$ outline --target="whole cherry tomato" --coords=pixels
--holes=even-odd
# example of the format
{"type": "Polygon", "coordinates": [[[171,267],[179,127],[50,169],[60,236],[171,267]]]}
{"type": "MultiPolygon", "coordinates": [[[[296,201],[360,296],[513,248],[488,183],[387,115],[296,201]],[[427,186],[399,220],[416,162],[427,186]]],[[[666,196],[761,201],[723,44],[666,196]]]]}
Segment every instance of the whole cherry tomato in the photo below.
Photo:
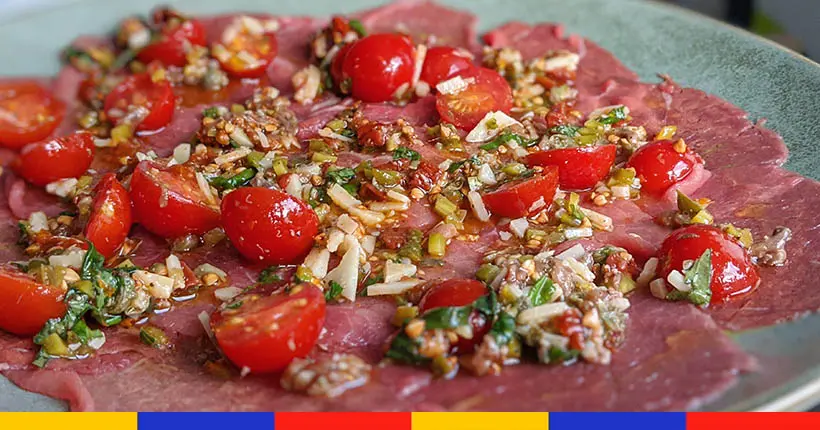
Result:
{"type": "Polygon", "coordinates": [[[526,158],[526,163],[530,166],[556,166],[559,170],[559,187],[564,190],[588,190],[607,177],[614,163],[618,147],[611,145],[597,146],[552,149],[529,154],[526,158]]]}
{"type": "Polygon", "coordinates": [[[145,160],[137,164],[131,179],[131,196],[134,220],[153,233],[166,238],[178,238],[190,233],[201,234],[219,226],[220,215],[216,199],[212,196],[207,195],[199,185],[193,169],[184,165],[177,165],[166,167],[152,161],[145,160]]]}
{"type": "Polygon", "coordinates": [[[487,113],[495,111],[509,112],[513,103],[511,88],[505,79],[495,71],[481,67],[466,70],[459,75],[466,79],[474,80],[466,89],[452,94],[437,94],[436,99],[436,108],[443,121],[450,123],[461,129],[469,130],[476,126],[487,113]]]}
{"type": "Polygon", "coordinates": [[[428,49],[425,58],[420,77],[421,80],[427,82],[433,89],[440,82],[462,73],[475,67],[469,54],[455,48],[446,46],[436,46],[428,49]]]}
{"type": "MultiPolygon", "coordinates": [[[[488,291],[486,286],[477,280],[465,279],[452,279],[437,283],[428,289],[419,303],[419,310],[422,314],[433,309],[444,307],[465,306],[471,304],[480,297],[487,295],[488,291]]],[[[452,352],[459,353],[470,353],[480,344],[484,336],[490,330],[490,323],[484,315],[477,311],[473,311],[469,318],[472,329],[472,338],[459,337],[452,352]]]]}
{"type": "Polygon", "coordinates": [[[711,265],[712,271],[710,287],[712,292],[711,303],[716,304],[747,294],[757,287],[760,280],[757,270],[744,248],[727,234],[716,227],[704,225],[691,225],[677,230],[670,234],[662,244],[660,252],[660,269],[659,273],[665,280],[673,269],[683,273],[683,266],[686,261],[695,261],[702,256],[707,249],[711,251],[711,265]]]}
{"type": "Polygon", "coordinates": [[[0,329],[21,336],[31,336],[37,334],[49,319],[62,317],[66,310],[63,300],[64,293],[60,288],[44,285],[31,276],[9,265],[0,266],[0,329]]]}
{"type": "Polygon", "coordinates": [[[90,216],[84,232],[85,236],[106,259],[114,256],[128,235],[132,224],[131,202],[128,192],[116,178],[114,174],[109,173],[104,176],[94,189],[94,196],[90,216]]]}
{"type": "Polygon", "coordinates": [[[0,146],[18,150],[29,143],[36,142],[44,139],[50,135],[62,121],[65,111],[65,105],[54,97],[44,88],[35,82],[28,81],[0,84],[0,146]]]}
{"type": "Polygon", "coordinates": [[[73,135],[30,144],[23,148],[13,166],[18,173],[29,182],[35,185],[44,186],[57,180],[82,176],[88,169],[94,159],[95,149],[92,135],[88,133],[78,133],[73,135]]]}
{"type": "Polygon", "coordinates": [[[222,202],[222,223],[226,234],[240,253],[250,260],[274,264],[299,264],[313,246],[314,237],[318,232],[319,221],[315,212],[304,202],[284,192],[260,187],[244,187],[233,191],[225,196],[222,202]]]}
{"type": "Polygon", "coordinates": [[[287,293],[281,293],[270,296],[250,295],[241,297],[234,303],[239,303],[238,307],[225,308],[212,314],[210,322],[216,340],[226,357],[238,367],[246,368],[255,373],[278,372],[284,370],[293,359],[307,356],[317,341],[325,320],[325,299],[320,289],[310,284],[301,284],[287,293]]]}
{"type": "Polygon", "coordinates": [[[393,100],[398,89],[405,84],[409,85],[413,77],[414,63],[414,49],[409,37],[397,34],[374,34],[363,38],[352,44],[344,57],[342,66],[343,82],[342,87],[348,89],[353,97],[366,102],[384,102],[393,100]]]}
{"type": "Polygon", "coordinates": [[[554,166],[545,166],[542,172],[536,173],[535,177],[518,179],[504,184],[495,190],[483,195],[484,204],[493,214],[510,218],[518,218],[548,207],[552,202],[558,186],[559,177],[558,168],[554,166]]]}
{"type": "Polygon", "coordinates": [[[667,140],[662,140],[649,143],[638,149],[627,162],[627,167],[633,167],[641,183],[641,191],[651,195],[658,196],[663,195],[667,190],[687,177],[698,164],[703,164],[702,158],[690,148],[684,144],[667,140]]]}
{"type": "Polygon", "coordinates": [[[115,123],[127,122],[136,126],[136,130],[145,131],[157,130],[169,123],[174,113],[175,97],[170,83],[166,80],[154,81],[149,74],[136,74],[128,77],[111,91],[104,100],[104,109],[107,116],[115,123]]]}

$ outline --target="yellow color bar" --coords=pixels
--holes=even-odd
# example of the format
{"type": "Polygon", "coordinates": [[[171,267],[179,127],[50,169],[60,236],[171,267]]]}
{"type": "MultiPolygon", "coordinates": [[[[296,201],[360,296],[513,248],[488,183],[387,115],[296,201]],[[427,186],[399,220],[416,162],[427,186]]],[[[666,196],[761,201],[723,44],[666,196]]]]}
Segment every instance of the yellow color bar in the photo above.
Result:
{"type": "Polygon", "coordinates": [[[504,429],[527,430],[548,430],[548,412],[524,413],[458,412],[443,412],[417,413],[413,412],[412,417],[412,430],[500,430],[504,429]]]}
{"type": "Polygon", "coordinates": [[[60,413],[0,413],[0,429],[5,430],[84,430],[95,429],[137,430],[137,413],[70,413],[66,412],[60,413]]]}

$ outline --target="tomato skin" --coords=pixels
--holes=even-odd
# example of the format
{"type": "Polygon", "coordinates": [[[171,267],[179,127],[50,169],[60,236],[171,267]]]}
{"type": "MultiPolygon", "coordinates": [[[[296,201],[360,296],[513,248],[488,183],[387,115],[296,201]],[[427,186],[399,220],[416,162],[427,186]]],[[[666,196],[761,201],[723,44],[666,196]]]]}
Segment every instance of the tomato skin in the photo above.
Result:
{"type": "Polygon", "coordinates": [[[222,202],[222,222],[226,235],[230,238],[232,243],[242,255],[251,260],[273,264],[298,264],[309,252],[313,245],[319,222],[317,215],[306,203],[282,191],[258,187],[244,187],[233,191],[225,196],[222,202]]]}
{"type": "Polygon", "coordinates": [[[550,110],[545,117],[546,122],[548,127],[552,128],[561,125],[578,125],[580,122],[578,118],[572,114],[574,101],[562,101],[552,106],[550,110]]]}
{"type": "Polygon", "coordinates": [[[473,68],[475,66],[470,58],[461,53],[458,49],[446,46],[436,46],[428,49],[425,58],[420,77],[420,80],[427,82],[433,90],[438,83],[439,83],[473,68]]]}
{"type": "Polygon", "coordinates": [[[197,20],[186,20],[174,25],[167,24],[163,26],[159,39],[145,47],[138,52],[137,57],[140,61],[147,64],[153,61],[157,61],[166,66],[174,66],[181,67],[185,66],[187,62],[186,55],[186,45],[206,46],[206,34],[204,26],[197,20]]]}
{"type": "MultiPolygon", "coordinates": [[[[419,309],[422,314],[434,308],[460,306],[466,306],[488,293],[487,287],[479,281],[470,279],[450,279],[436,284],[429,288],[419,303],[419,309]]],[[[473,331],[473,337],[469,339],[460,337],[451,352],[460,353],[470,353],[480,344],[484,336],[491,328],[489,322],[484,315],[477,311],[473,311],[469,318],[473,331]]]]}
{"type": "Polygon", "coordinates": [[[16,171],[29,182],[35,185],[42,186],[61,179],[70,178],[76,178],[83,175],[87,171],[93,160],[95,152],[92,135],[88,133],[78,133],[73,135],[30,144],[24,147],[14,165],[16,171]]]}
{"type": "Polygon", "coordinates": [[[238,367],[243,368],[247,367],[251,372],[258,373],[279,372],[284,370],[293,359],[307,356],[317,341],[325,320],[325,298],[318,287],[308,284],[302,284],[295,287],[296,293],[267,296],[252,295],[243,297],[241,306],[236,309],[227,309],[219,310],[212,314],[210,324],[217,342],[227,358],[238,367]]]}
{"type": "Polygon", "coordinates": [[[641,191],[654,196],[663,195],[668,189],[684,179],[691,173],[697,164],[703,164],[702,158],[688,147],[681,154],[674,149],[676,143],[668,140],[662,140],[649,143],[638,149],[627,162],[626,166],[634,168],[641,183],[641,191]]]}
{"type": "Polygon", "coordinates": [[[343,69],[344,61],[353,43],[349,43],[342,46],[332,60],[329,72],[333,81],[339,89],[342,89],[342,84],[344,80],[344,74],[343,69]]]}
{"type": "Polygon", "coordinates": [[[128,235],[132,224],[132,211],[131,202],[128,192],[116,178],[114,174],[110,173],[104,176],[95,188],[90,217],[84,231],[85,236],[106,259],[114,256],[128,235]]]}
{"type": "Polygon", "coordinates": [[[220,218],[218,207],[210,205],[197,184],[193,169],[187,166],[179,165],[168,167],[146,160],[137,164],[131,179],[130,190],[133,212],[133,219],[151,232],[165,238],[178,238],[189,233],[202,234],[219,226],[220,218]]]}
{"type": "Polygon", "coordinates": [[[414,49],[409,37],[397,34],[373,34],[365,37],[355,42],[346,53],[342,66],[343,80],[350,80],[350,92],[353,97],[366,102],[384,102],[393,100],[395,92],[404,84],[409,84],[413,78],[414,60],[414,49]]]}
{"type": "Polygon", "coordinates": [[[485,206],[495,215],[511,218],[519,218],[530,214],[530,210],[541,198],[545,204],[535,209],[539,210],[547,207],[551,204],[557,190],[559,178],[558,168],[554,166],[545,166],[542,172],[538,173],[533,177],[514,180],[503,185],[494,191],[484,194],[483,199],[485,206]]]}
{"type": "Polygon", "coordinates": [[[465,89],[455,94],[437,94],[436,99],[436,108],[442,120],[465,130],[469,130],[475,127],[488,112],[496,111],[509,112],[513,104],[512,91],[506,80],[499,74],[493,70],[481,67],[476,67],[460,73],[463,78],[472,78],[476,80],[465,89]]]}
{"type": "Polygon", "coordinates": [[[15,268],[8,265],[0,266],[0,329],[21,336],[31,336],[37,334],[46,322],[52,318],[59,318],[65,313],[66,309],[63,299],[64,293],[61,289],[39,283],[31,276],[22,272],[15,268]]]}
{"type": "Polygon", "coordinates": [[[0,85],[0,146],[12,149],[19,149],[27,144],[45,139],[53,132],[62,121],[65,113],[65,104],[54,97],[44,88],[35,82],[25,81],[0,85]]]}
{"type": "Polygon", "coordinates": [[[527,166],[556,166],[559,170],[559,187],[564,190],[586,190],[592,188],[600,181],[606,178],[614,163],[618,147],[614,145],[602,145],[602,146],[554,149],[530,154],[526,157],[527,166]]]}
{"type": "Polygon", "coordinates": [[[676,230],[667,237],[662,244],[660,252],[660,275],[665,279],[672,270],[683,271],[683,262],[689,260],[696,261],[707,249],[711,250],[712,273],[711,282],[712,297],[711,304],[718,304],[749,293],[756,288],[760,280],[758,272],[745,250],[733,239],[719,228],[705,225],[691,225],[676,230]]]}
{"type": "Polygon", "coordinates": [[[109,93],[104,100],[104,110],[111,120],[116,124],[122,121],[124,117],[120,112],[127,112],[130,105],[138,105],[147,109],[148,113],[142,120],[135,124],[138,131],[148,131],[160,129],[170,122],[173,115],[176,101],[171,84],[166,80],[154,82],[149,74],[144,73],[129,76],[109,93]]]}

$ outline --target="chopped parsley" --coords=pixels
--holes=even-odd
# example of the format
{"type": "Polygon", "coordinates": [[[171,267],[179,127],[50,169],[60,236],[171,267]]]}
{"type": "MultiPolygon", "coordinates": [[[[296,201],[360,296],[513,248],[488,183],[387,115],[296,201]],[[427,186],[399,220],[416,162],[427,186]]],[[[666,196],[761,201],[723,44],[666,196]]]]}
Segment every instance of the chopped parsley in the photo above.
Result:
{"type": "Polygon", "coordinates": [[[349,22],[349,26],[361,37],[365,37],[367,34],[367,32],[363,25],[359,20],[351,19],[349,22]]]}
{"type": "Polygon", "coordinates": [[[520,136],[509,131],[504,131],[497,137],[492,141],[486,144],[480,146],[480,150],[481,149],[488,151],[493,151],[497,150],[500,146],[508,143],[512,141],[516,142],[519,146],[525,146],[526,144],[525,140],[520,136]]]}
{"type": "Polygon", "coordinates": [[[340,169],[329,170],[326,174],[326,181],[343,185],[351,181],[356,175],[355,169],[349,168],[338,168],[340,169]]]}
{"type": "Polygon", "coordinates": [[[570,125],[563,124],[551,128],[549,131],[552,134],[558,134],[570,137],[576,136],[581,127],[570,125]]]}
{"type": "Polygon", "coordinates": [[[400,146],[393,151],[393,160],[406,159],[412,161],[420,161],[420,154],[416,151],[403,146],[400,146]]]}
{"type": "Polygon", "coordinates": [[[684,282],[691,287],[690,291],[686,292],[675,290],[668,293],[666,298],[670,300],[687,300],[696,305],[700,306],[708,304],[711,300],[711,276],[712,272],[711,255],[711,250],[707,249],[693,264],[688,270],[684,270],[684,282]]]}
{"type": "Polygon", "coordinates": [[[210,179],[208,183],[221,190],[229,190],[238,188],[249,184],[251,180],[255,177],[257,170],[254,168],[250,167],[230,177],[217,176],[210,179]]]}
{"type": "Polygon", "coordinates": [[[213,118],[215,119],[219,117],[219,111],[218,107],[214,106],[204,109],[202,113],[203,117],[213,118]]]}
{"type": "Polygon", "coordinates": [[[340,297],[343,291],[342,286],[338,282],[334,281],[330,281],[329,286],[328,284],[328,289],[324,291],[324,296],[326,301],[329,302],[334,301],[340,297]]]}
{"type": "Polygon", "coordinates": [[[280,266],[274,265],[262,270],[259,275],[258,282],[264,284],[268,284],[283,281],[279,274],[280,266]]]}
{"type": "Polygon", "coordinates": [[[625,106],[620,106],[610,110],[610,111],[598,118],[598,122],[602,124],[611,125],[627,119],[627,115],[625,106]]]}

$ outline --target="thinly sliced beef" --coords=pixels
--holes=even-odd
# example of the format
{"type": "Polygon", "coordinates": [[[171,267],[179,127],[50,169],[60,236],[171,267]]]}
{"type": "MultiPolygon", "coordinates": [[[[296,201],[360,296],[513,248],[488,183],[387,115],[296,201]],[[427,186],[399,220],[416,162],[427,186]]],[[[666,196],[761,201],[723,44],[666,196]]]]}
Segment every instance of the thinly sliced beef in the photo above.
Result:
{"type": "MultiPolygon", "coordinates": [[[[670,410],[696,407],[728,387],[742,371],[753,369],[753,361],[735,346],[705,314],[686,304],[662,302],[643,296],[633,297],[629,334],[625,345],[609,367],[583,363],[571,367],[524,365],[506,368],[500,376],[479,378],[460,376],[450,381],[433,381],[428,370],[390,365],[376,367],[370,384],[334,399],[310,398],[282,391],[275,376],[231,377],[227,379],[207,373],[201,365],[202,360],[215,354],[202,330],[192,327],[177,332],[177,348],[158,357],[138,361],[124,370],[104,372],[4,371],[5,375],[23,388],[68,400],[73,410],[306,410],[670,410]]],[[[350,309],[337,309],[328,314],[328,333],[337,328],[348,330],[350,324],[357,324],[357,339],[344,338],[344,342],[325,344],[326,352],[345,351],[352,340],[369,351],[386,341],[390,333],[387,323],[390,308],[372,300],[364,300],[350,309]]],[[[321,337],[326,341],[335,336],[326,334],[321,337]]]]}
{"type": "Polygon", "coordinates": [[[2,179],[6,201],[15,219],[27,219],[32,212],[43,211],[48,216],[53,216],[57,215],[61,212],[69,209],[69,207],[61,202],[56,196],[48,194],[41,188],[29,184],[24,180],[10,172],[6,172],[3,176],[2,179]]]}
{"type": "Polygon", "coordinates": [[[760,267],[761,283],[757,290],[747,297],[722,305],[713,307],[710,312],[717,321],[729,329],[738,330],[769,325],[793,319],[820,309],[820,297],[816,292],[816,279],[820,261],[816,251],[820,241],[820,222],[816,216],[820,201],[820,183],[775,167],[727,169],[716,173],[695,196],[712,198],[716,202],[709,208],[718,222],[730,222],[740,227],[750,228],[758,239],[780,225],[792,229],[793,238],[786,246],[789,261],[782,267],[760,267]]]}
{"type": "Polygon", "coordinates": [[[551,51],[564,50],[578,53],[581,58],[578,68],[576,86],[579,91],[579,97],[601,94],[606,81],[612,79],[621,79],[625,81],[637,81],[638,76],[624,65],[612,54],[591,41],[576,35],[565,35],[563,26],[554,24],[539,24],[533,26],[518,22],[511,22],[487,33],[484,37],[485,42],[493,48],[510,47],[520,50],[525,59],[541,56],[551,51]]]}
{"type": "Polygon", "coordinates": [[[474,52],[478,52],[480,48],[475,28],[477,19],[472,13],[451,9],[433,2],[421,0],[399,0],[385,6],[366,11],[358,15],[362,23],[370,33],[389,33],[398,31],[409,34],[414,37],[414,42],[421,43],[434,35],[435,44],[464,47],[474,52]]]}
{"type": "Polygon", "coordinates": [[[200,127],[202,116],[202,110],[211,105],[205,105],[193,107],[177,107],[171,122],[162,129],[157,132],[142,137],[143,144],[141,151],[153,150],[159,157],[166,157],[171,155],[175,147],[182,143],[190,143],[193,136],[200,127]]]}

